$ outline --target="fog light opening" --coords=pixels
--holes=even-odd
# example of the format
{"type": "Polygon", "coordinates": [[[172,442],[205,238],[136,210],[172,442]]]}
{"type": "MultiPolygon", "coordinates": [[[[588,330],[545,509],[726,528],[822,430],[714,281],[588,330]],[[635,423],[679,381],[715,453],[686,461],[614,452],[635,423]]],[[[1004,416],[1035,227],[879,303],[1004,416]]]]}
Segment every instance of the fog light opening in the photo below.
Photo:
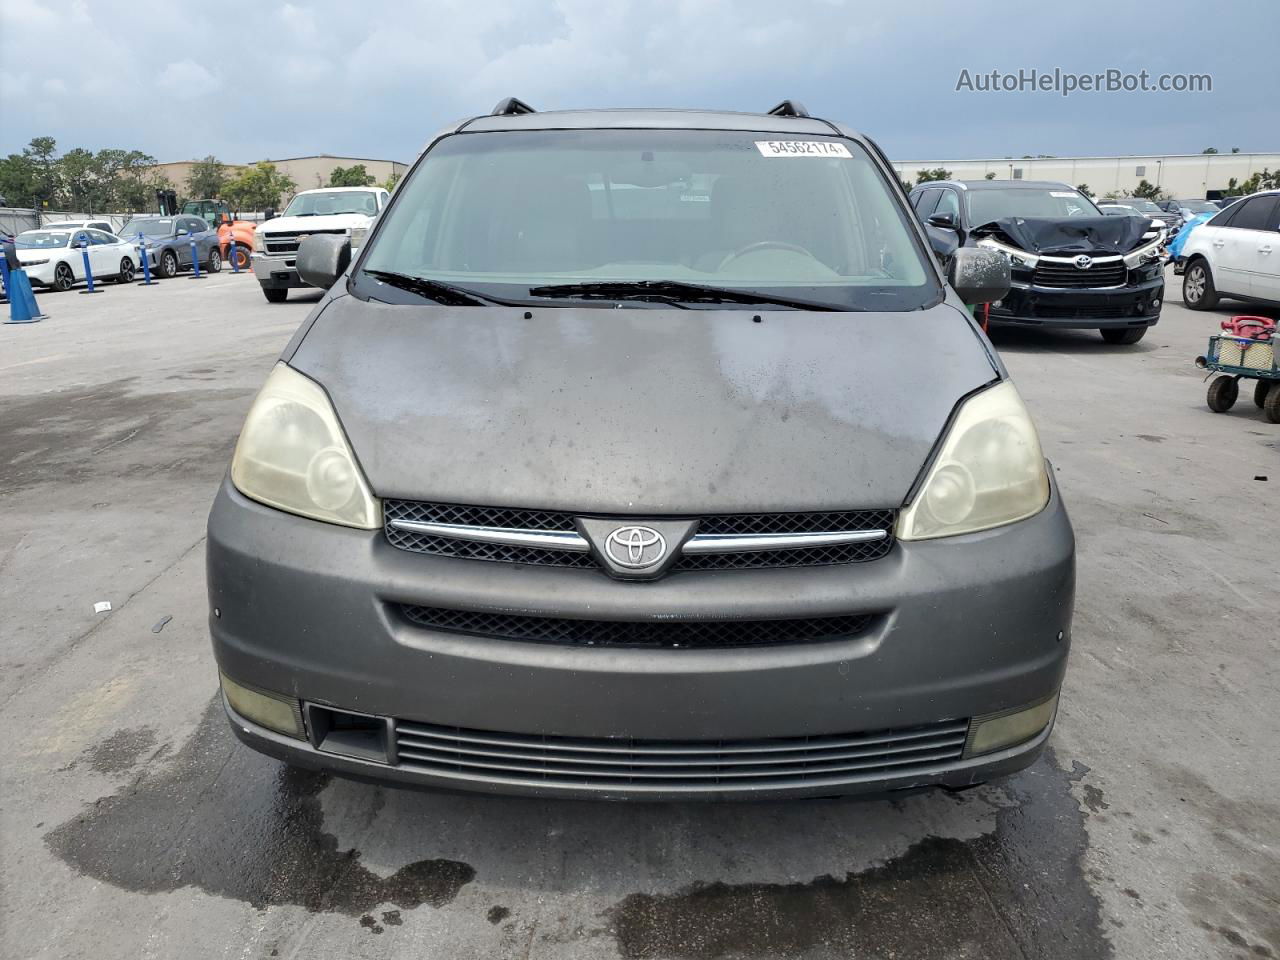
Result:
{"type": "Polygon", "coordinates": [[[988,753],[1018,745],[1032,739],[1042,732],[1052,721],[1056,712],[1059,694],[1055,694],[1049,698],[1035,705],[975,718],[971,723],[964,755],[970,757],[988,753]]]}
{"type": "Polygon", "coordinates": [[[223,693],[232,710],[237,714],[250,722],[290,737],[305,739],[300,702],[296,699],[253,688],[233,680],[220,671],[219,675],[223,693]]]}
{"type": "Polygon", "coordinates": [[[351,758],[387,764],[394,763],[394,735],[391,719],[336,709],[309,702],[306,706],[307,725],[312,743],[319,751],[351,758]]]}

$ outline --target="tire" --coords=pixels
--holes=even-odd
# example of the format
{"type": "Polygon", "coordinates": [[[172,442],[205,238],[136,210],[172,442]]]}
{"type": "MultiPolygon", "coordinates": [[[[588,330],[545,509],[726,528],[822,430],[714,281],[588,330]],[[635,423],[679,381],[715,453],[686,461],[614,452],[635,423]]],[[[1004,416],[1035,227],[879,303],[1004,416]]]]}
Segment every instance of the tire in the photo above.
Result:
{"type": "Polygon", "coordinates": [[[230,258],[235,265],[236,269],[243,272],[251,269],[251,261],[249,248],[241,244],[233,244],[233,248],[230,253],[230,258]]]}
{"type": "Polygon", "coordinates": [[[121,284],[133,282],[136,271],[132,258],[125,257],[121,260],[119,272],[116,278],[116,282],[121,284]]]}
{"type": "Polygon", "coordinates": [[[1116,345],[1132,345],[1140,341],[1146,334],[1148,327],[1142,326],[1138,327],[1112,328],[1102,328],[1099,332],[1106,343],[1116,345]]]}
{"type": "Polygon", "coordinates": [[[288,292],[287,288],[268,287],[263,286],[261,290],[269,303],[281,303],[286,301],[288,292]]]}
{"type": "Polygon", "coordinates": [[[179,266],[177,255],[171,250],[165,249],[159,258],[157,272],[161,278],[168,279],[176,276],[179,266]]]}
{"type": "Polygon", "coordinates": [[[220,251],[216,246],[211,249],[208,262],[206,268],[208,273],[212,274],[216,274],[220,272],[222,268],[222,256],[220,251]]]}
{"type": "Polygon", "coordinates": [[[1220,375],[1213,380],[1209,387],[1207,395],[1207,404],[1214,413],[1223,413],[1231,409],[1238,397],[1238,382],[1235,377],[1228,375],[1220,375]]]}
{"type": "Polygon", "coordinates": [[[1254,398],[1254,402],[1257,407],[1264,410],[1269,388],[1276,389],[1280,393],[1280,388],[1273,388],[1271,381],[1259,379],[1255,385],[1254,398]]]}
{"type": "Polygon", "coordinates": [[[61,262],[56,265],[52,284],[53,288],[59,291],[64,292],[71,290],[75,283],[74,274],[70,265],[65,262],[61,262]]]}
{"type": "Polygon", "coordinates": [[[1184,305],[1193,310],[1208,310],[1217,307],[1219,300],[1209,266],[1205,260],[1197,258],[1188,265],[1183,277],[1183,297],[1184,305]]]}
{"type": "Polygon", "coordinates": [[[1268,392],[1263,409],[1266,419],[1273,424],[1280,424],[1280,385],[1273,384],[1268,392]]]}

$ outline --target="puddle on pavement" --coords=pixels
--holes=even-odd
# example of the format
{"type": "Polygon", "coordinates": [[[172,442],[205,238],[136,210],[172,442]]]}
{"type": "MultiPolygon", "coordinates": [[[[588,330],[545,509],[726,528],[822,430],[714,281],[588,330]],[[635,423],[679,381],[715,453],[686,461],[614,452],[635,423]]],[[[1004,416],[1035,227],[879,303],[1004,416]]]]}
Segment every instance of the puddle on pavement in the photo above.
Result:
{"type": "Polygon", "coordinates": [[[329,781],[327,775],[267,763],[233,743],[218,698],[212,700],[195,733],[176,756],[119,793],[99,799],[78,816],[45,835],[47,844],[61,859],[88,876],[135,892],[156,893],[191,886],[259,908],[285,904],[358,916],[384,903],[411,910],[425,903],[437,907],[450,903],[475,874],[468,864],[450,860],[422,860],[405,865],[388,877],[379,877],[362,865],[357,850],[339,850],[336,838],[323,830],[319,793],[329,781]]]}
{"type": "Polygon", "coordinates": [[[286,768],[235,743],[215,699],[194,735],[178,753],[151,764],[135,782],[45,835],[54,854],[88,877],[143,894],[192,887],[261,908],[289,904],[352,917],[371,933],[393,934],[420,905],[446,906],[475,880],[477,928],[505,938],[518,929],[553,944],[611,943],[623,957],[695,960],[792,956],[967,957],[1107,958],[1112,949],[1101,933],[1100,905],[1080,870],[1086,841],[1082,810],[1070,792],[1072,777],[1048,757],[998,788],[980,788],[957,798],[940,792],[891,800],[761,804],[638,806],[434,795],[338,781],[321,802],[328,776],[286,768]],[[412,853],[436,855],[390,870],[412,853]]]}

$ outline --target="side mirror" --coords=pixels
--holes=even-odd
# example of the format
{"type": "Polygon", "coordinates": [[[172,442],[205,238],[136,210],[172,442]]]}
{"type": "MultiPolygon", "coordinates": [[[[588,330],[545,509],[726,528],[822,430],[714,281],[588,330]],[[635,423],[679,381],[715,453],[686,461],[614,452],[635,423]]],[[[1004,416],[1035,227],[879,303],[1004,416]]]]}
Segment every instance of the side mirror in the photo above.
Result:
{"type": "Polygon", "coordinates": [[[296,268],[301,279],[309,285],[325,290],[329,289],[346,270],[351,262],[351,241],[347,236],[328,234],[317,234],[305,238],[299,245],[296,258],[296,268]]]}
{"type": "Polygon", "coordinates": [[[957,294],[966,305],[989,303],[1002,299],[1011,289],[1011,278],[1010,265],[1007,259],[995,251],[981,248],[966,247],[957,249],[949,264],[948,281],[957,294]]]}
{"type": "Polygon", "coordinates": [[[953,230],[957,229],[958,223],[955,214],[951,212],[943,212],[931,215],[928,219],[928,224],[936,227],[953,230]]]}

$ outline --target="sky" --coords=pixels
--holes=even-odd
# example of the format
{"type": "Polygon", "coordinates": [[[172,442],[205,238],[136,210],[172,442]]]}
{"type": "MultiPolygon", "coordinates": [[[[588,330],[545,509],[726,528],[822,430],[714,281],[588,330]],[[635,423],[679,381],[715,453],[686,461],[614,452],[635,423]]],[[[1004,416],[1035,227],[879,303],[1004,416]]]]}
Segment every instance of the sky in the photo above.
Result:
{"type": "Polygon", "coordinates": [[[1280,2],[1265,0],[1035,3],[862,0],[262,0],[0,0],[0,155],[17,151],[35,136],[55,136],[59,149],[138,148],[165,162],[209,156],[233,163],[320,153],[411,162],[434,131],[456,118],[488,112],[501,97],[515,95],[541,109],[616,106],[664,106],[763,111],[785,97],[800,100],[813,115],[840,120],[876,139],[893,160],[936,160],[1053,154],[1058,156],[1197,153],[1206,147],[1280,153],[1280,102],[1273,68],[1280,54],[1280,2]],[[985,92],[955,89],[963,76],[1055,69],[1080,74],[1106,71],[1211,75],[1212,92],[985,92]]]}

